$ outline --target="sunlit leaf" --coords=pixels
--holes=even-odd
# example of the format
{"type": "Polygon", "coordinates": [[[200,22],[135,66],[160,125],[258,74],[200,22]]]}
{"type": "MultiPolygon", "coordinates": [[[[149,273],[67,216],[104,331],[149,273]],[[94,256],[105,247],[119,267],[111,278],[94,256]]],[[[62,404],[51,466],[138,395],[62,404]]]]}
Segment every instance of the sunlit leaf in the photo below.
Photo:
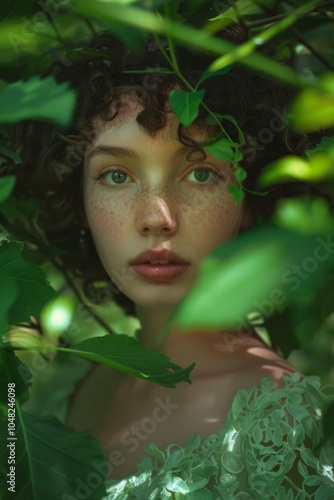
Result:
{"type": "Polygon", "coordinates": [[[68,295],[62,295],[50,301],[46,304],[41,312],[40,317],[42,327],[44,331],[48,334],[52,336],[57,336],[61,335],[64,331],[68,329],[71,323],[75,307],[73,297],[68,295]]]}
{"type": "Polygon", "coordinates": [[[334,252],[333,244],[329,237],[311,236],[303,236],[284,229],[268,227],[241,234],[236,240],[225,243],[216,248],[202,264],[196,284],[179,305],[172,316],[171,321],[186,327],[215,329],[216,328],[237,328],[248,313],[259,310],[259,305],[267,304],[268,316],[283,309],[290,300],[296,300],[296,294],[309,293],[318,281],[324,278],[331,260],[322,256],[328,251],[328,257],[334,252]],[[316,260],[318,247],[322,253],[321,262],[316,260]],[[297,274],[300,262],[304,279],[297,274]]]}
{"type": "Polygon", "coordinates": [[[320,232],[334,232],[334,218],[330,213],[328,203],[322,198],[309,198],[299,197],[297,198],[286,198],[282,199],[277,203],[274,218],[275,222],[283,227],[293,230],[300,231],[307,234],[313,234],[316,228],[320,232]]]}
{"type": "Polygon", "coordinates": [[[312,132],[324,127],[334,126],[334,73],[328,73],[321,81],[323,87],[309,87],[302,90],[288,109],[295,115],[291,122],[291,127],[299,132],[312,132]]]}
{"type": "Polygon", "coordinates": [[[298,156],[285,156],[267,166],[263,171],[258,182],[260,187],[266,187],[272,184],[288,182],[299,180],[309,182],[317,182],[334,177],[334,149],[327,153],[312,154],[308,160],[302,158],[298,156]]]}
{"type": "Polygon", "coordinates": [[[187,126],[193,122],[197,116],[199,111],[199,107],[202,102],[204,96],[205,90],[202,90],[194,92],[189,92],[181,90],[172,90],[169,94],[169,99],[172,109],[182,125],[187,126]]]}

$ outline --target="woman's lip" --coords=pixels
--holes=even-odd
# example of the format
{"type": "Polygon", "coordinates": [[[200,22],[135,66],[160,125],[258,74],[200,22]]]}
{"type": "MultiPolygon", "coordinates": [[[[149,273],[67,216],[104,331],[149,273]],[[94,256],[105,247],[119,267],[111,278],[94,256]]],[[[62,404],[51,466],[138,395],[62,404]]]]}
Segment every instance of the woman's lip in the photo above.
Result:
{"type": "Polygon", "coordinates": [[[139,276],[154,282],[167,282],[180,276],[188,270],[190,264],[179,263],[159,264],[143,263],[141,264],[132,264],[131,266],[139,276]]]}

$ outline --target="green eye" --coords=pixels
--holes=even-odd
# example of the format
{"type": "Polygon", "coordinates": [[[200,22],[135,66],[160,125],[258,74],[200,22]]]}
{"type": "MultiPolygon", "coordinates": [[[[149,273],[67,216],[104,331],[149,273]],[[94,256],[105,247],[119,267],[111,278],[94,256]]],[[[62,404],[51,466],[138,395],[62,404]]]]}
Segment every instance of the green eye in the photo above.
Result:
{"type": "Polygon", "coordinates": [[[113,171],[109,172],[112,180],[115,184],[122,184],[126,181],[127,177],[127,174],[119,170],[115,170],[117,171],[113,171]]]}
{"type": "Polygon", "coordinates": [[[192,170],[187,176],[190,181],[197,183],[207,184],[216,183],[220,180],[224,180],[224,176],[223,173],[217,170],[213,166],[207,165],[209,166],[200,166],[192,170]]]}
{"type": "Polygon", "coordinates": [[[210,177],[211,172],[209,170],[205,169],[197,169],[194,172],[193,171],[195,179],[199,182],[203,182],[207,181],[210,177]]]}
{"type": "Polygon", "coordinates": [[[113,185],[121,185],[127,183],[128,183],[129,177],[126,173],[119,169],[109,169],[98,176],[98,179],[104,179],[106,184],[113,185]],[[108,178],[107,180],[107,176],[109,176],[108,178]]]}

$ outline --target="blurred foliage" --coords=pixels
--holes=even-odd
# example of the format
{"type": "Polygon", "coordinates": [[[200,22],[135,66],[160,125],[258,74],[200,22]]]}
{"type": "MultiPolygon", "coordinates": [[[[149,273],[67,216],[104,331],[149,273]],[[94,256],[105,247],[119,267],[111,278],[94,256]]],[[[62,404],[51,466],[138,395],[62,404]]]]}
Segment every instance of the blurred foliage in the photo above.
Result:
{"type": "MultiPolygon", "coordinates": [[[[179,44],[212,53],[215,59],[194,88],[185,81],[187,91],[174,90],[170,97],[171,106],[182,123],[191,123],[203,102],[202,82],[230,70],[233,65],[240,65],[294,87],[299,92],[290,107],[291,127],[300,132],[312,132],[334,125],[334,6],[332,2],[291,0],[282,2],[250,0],[225,1],[189,0],[83,0],[61,1],[15,1],[0,4],[0,140],[0,171],[5,172],[6,163],[21,164],[19,154],[9,149],[8,126],[28,118],[55,123],[65,129],[72,119],[75,97],[65,84],[58,84],[51,78],[43,78],[43,73],[52,63],[87,56],[86,42],[101,29],[109,29],[126,44],[139,52],[148,33],[166,37],[170,48],[163,71],[183,76],[178,67],[176,54],[179,44]],[[251,38],[238,47],[214,34],[235,21],[241,22],[251,38]],[[269,59],[260,51],[265,45],[275,54],[269,59]],[[286,63],[296,55],[294,67],[286,63]]],[[[46,244],[40,231],[28,222],[36,207],[34,199],[20,201],[11,196],[16,176],[3,174],[0,181],[0,375],[4,381],[1,385],[0,415],[1,435],[6,431],[5,381],[16,384],[20,460],[24,465],[18,495],[36,500],[50,498],[50,485],[57,499],[64,492],[76,494],[75,477],[85,479],[92,469],[92,458],[101,456],[97,443],[88,433],[73,433],[54,419],[32,417],[20,407],[28,400],[32,374],[43,376],[58,364],[64,373],[78,356],[88,357],[157,383],[170,384],[188,380],[190,367],[182,369],[164,357],[144,349],[132,337],[139,322],[126,316],[114,305],[93,307],[85,303],[79,281],[69,277],[59,263],[60,250],[46,244]],[[56,441],[66,443],[67,455],[65,459],[55,448],[56,441]],[[107,333],[125,334],[100,338],[98,342],[91,338],[107,333]],[[123,354],[129,348],[134,359],[125,359],[123,354]],[[53,473],[66,469],[61,478],[53,473]]],[[[270,225],[251,229],[241,237],[218,248],[202,263],[198,283],[177,308],[170,320],[185,326],[244,328],[256,315],[258,328],[263,330],[266,339],[305,373],[319,374],[324,382],[334,382],[334,217],[324,200],[310,196],[298,199],[286,198],[278,204],[270,225]]],[[[315,148],[306,152],[304,157],[288,156],[266,167],[259,182],[259,188],[297,180],[323,187],[334,197],[334,138],[328,134],[315,148]]],[[[237,163],[243,158],[239,147],[245,140],[233,116],[220,116],[208,109],[207,123],[218,124],[220,132],[206,148],[216,157],[230,160],[236,168],[237,185],[230,190],[237,203],[244,197],[243,184],[247,174],[237,163]],[[239,144],[227,139],[224,127],[226,120],[232,121],[239,133],[239,144]]],[[[331,407],[325,419],[325,429],[329,436],[333,412],[331,407]]],[[[2,450],[0,471],[7,470],[6,458],[2,450]]],[[[94,491],[92,498],[101,498],[103,486],[94,491]]],[[[2,483],[0,492],[4,497],[5,487],[2,483]]],[[[67,387],[57,389],[65,395],[67,387]]],[[[89,56],[102,57],[97,51],[89,56]]]]}

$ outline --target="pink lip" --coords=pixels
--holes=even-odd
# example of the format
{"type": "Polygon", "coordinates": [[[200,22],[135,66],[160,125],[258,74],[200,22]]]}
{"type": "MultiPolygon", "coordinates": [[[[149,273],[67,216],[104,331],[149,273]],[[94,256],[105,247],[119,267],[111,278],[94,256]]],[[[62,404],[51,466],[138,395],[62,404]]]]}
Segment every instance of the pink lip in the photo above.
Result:
{"type": "Polygon", "coordinates": [[[163,249],[159,250],[150,249],[143,252],[130,262],[131,265],[136,264],[146,264],[152,261],[162,260],[172,262],[170,263],[184,264],[188,264],[190,263],[167,249],[163,249]]]}
{"type": "Polygon", "coordinates": [[[146,263],[142,264],[132,264],[131,267],[142,277],[154,282],[166,282],[170,280],[178,277],[185,273],[189,267],[190,264],[173,263],[167,264],[153,264],[146,263]]]}

